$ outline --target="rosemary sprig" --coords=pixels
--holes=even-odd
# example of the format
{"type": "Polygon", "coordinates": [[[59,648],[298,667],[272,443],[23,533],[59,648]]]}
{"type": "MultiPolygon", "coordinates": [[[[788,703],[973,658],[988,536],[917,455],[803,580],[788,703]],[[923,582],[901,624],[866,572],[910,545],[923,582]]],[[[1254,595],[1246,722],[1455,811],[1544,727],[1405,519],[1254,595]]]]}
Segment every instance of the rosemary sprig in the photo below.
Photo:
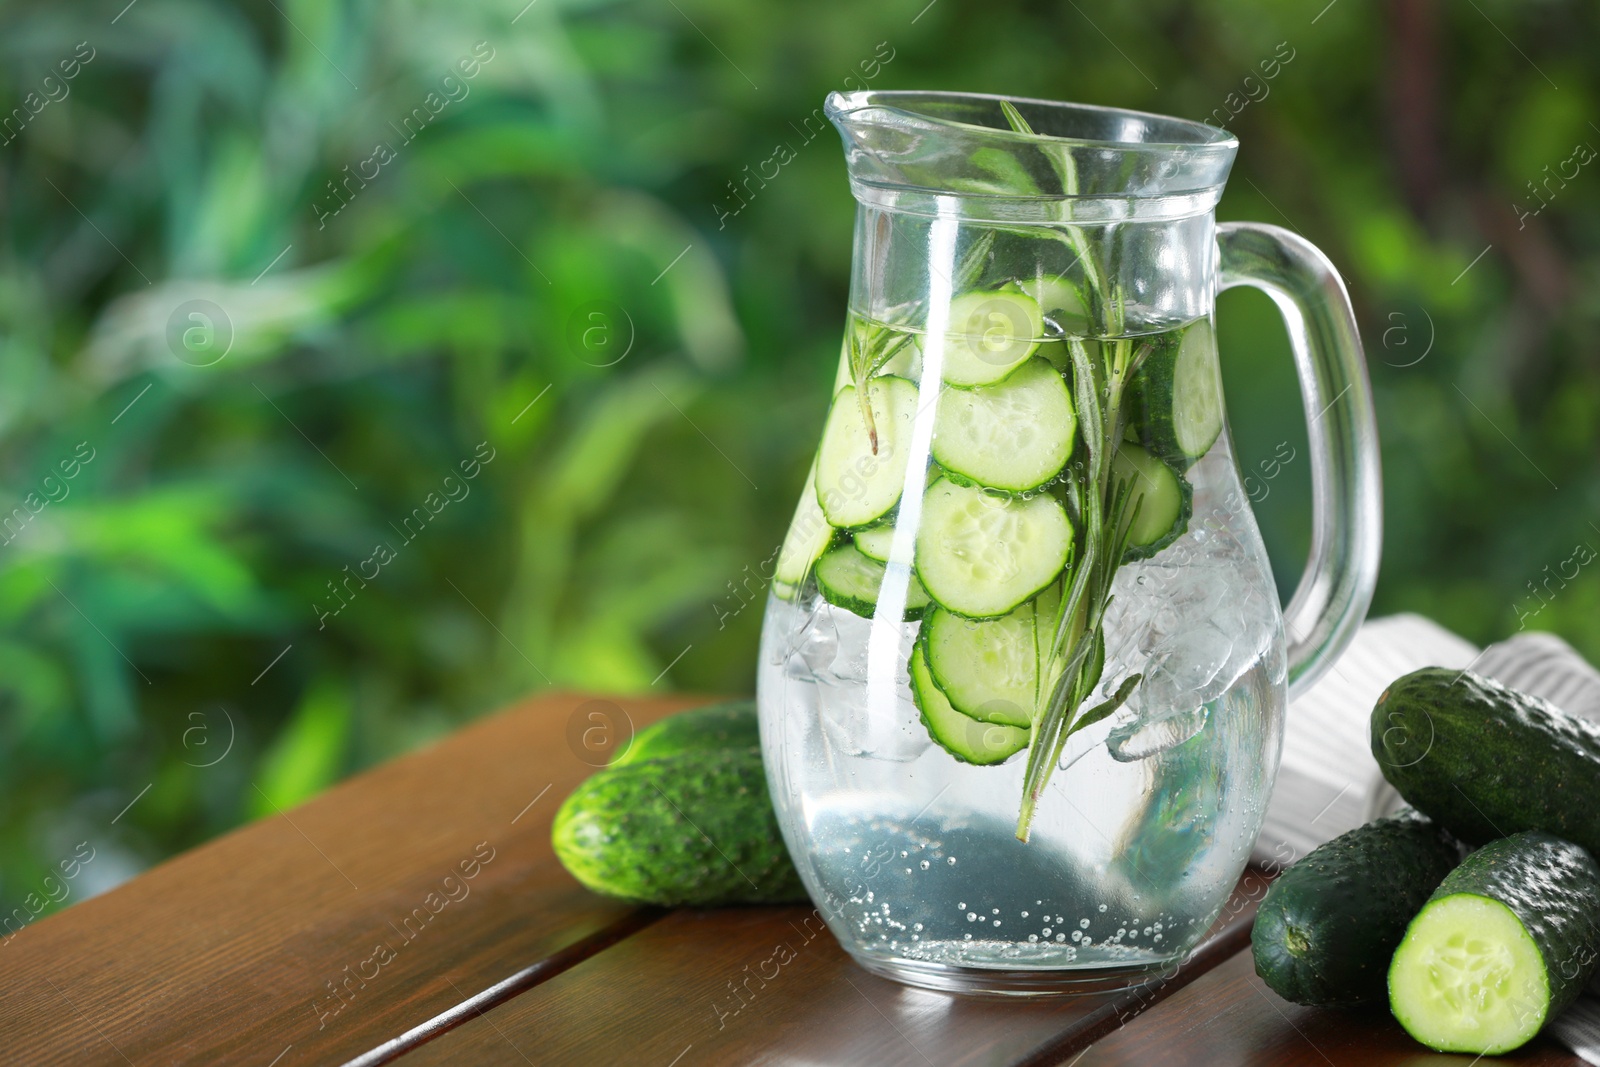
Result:
{"type": "MultiPolygon", "coordinates": [[[[1105,656],[1104,619],[1111,602],[1111,587],[1126,550],[1130,529],[1142,503],[1130,481],[1114,477],[1112,462],[1125,427],[1124,391],[1150,349],[1118,337],[1124,328],[1122,295],[1109,282],[1091,241],[1080,227],[1064,225],[1060,232],[1084,274],[1080,294],[1090,319],[1109,340],[1096,344],[1093,356],[1085,339],[1069,338],[1073,389],[1087,461],[1077,469],[1079,482],[1069,494],[1077,514],[1073,517],[1082,533],[1068,594],[1062,600],[1047,661],[1040,664],[1041,694],[1049,696],[1036,707],[1016,836],[1026,842],[1037,805],[1070,735],[1112,715],[1131,695],[1142,676],[1136,673],[1123,678],[1107,698],[1092,707],[1084,707],[1101,682],[1105,656]]],[[[1078,173],[1070,145],[1041,140],[1037,148],[1052,168],[1064,198],[1078,195],[1078,173]]],[[[1010,101],[1000,101],[1001,110],[1013,131],[1034,136],[1034,130],[1010,101]]]]}
{"type": "Polygon", "coordinates": [[[1099,344],[1104,363],[1097,367],[1084,341],[1070,340],[1074,389],[1088,462],[1079,470],[1085,486],[1078,498],[1082,536],[1069,593],[1063,601],[1048,662],[1041,665],[1041,676],[1049,678],[1047,701],[1035,713],[1016,836],[1026,842],[1038,803],[1071,735],[1110,716],[1126,702],[1143,676],[1137,673],[1122,678],[1106,699],[1091,707],[1085,706],[1103,678],[1105,652],[1104,619],[1112,600],[1111,586],[1125,554],[1130,530],[1143,502],[1130,479],[1113,476],[1112,461],[1126,424],[1123,400],[1126,387],[1151,349],[1122,338],[1099,344]]]}

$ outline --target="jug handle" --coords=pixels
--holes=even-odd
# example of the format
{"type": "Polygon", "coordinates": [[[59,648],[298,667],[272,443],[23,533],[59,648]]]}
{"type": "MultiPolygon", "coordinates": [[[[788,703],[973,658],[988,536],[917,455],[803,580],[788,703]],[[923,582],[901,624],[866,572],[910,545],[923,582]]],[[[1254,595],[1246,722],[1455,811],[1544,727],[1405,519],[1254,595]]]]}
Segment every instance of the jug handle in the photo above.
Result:
{"type": "Polygon", "coordinates": [[[1272,225],[1234,221],[1217,226],[1221,289],[1249,285],[1269,295],[1286,321],[1300,384],[1309,430],[1313,499],[1312,541],[1307,567],[1284,614],[1288,649],[1288,691],[1291,700],[1308,690],[1346,647],[1370,606],[1379,566],[1382,531],[1381,481],[1376,420],[1363,350],[1348,295],[1337,272],[1324,254],[1301,236],[1272,225]]]}

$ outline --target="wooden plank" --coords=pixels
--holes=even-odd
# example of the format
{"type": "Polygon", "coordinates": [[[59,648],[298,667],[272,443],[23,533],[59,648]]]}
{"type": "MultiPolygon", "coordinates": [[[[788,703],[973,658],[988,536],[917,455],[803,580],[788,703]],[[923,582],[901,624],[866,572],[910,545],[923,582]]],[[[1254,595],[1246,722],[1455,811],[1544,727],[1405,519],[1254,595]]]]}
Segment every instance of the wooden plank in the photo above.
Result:
{"type": "MultiPolygon", "coordinates": [[[[1074,1067],[1144,1067],[1156,1063],[1220,1067],[1469,1067],[1477,1058],[1434,1053],[1413,1041],[1382,1006],[1353,1010],[1310,1008],[1283,1001],[1255,976],[1251,955],[1244,951],[1153,1008],[1134,1025],[1114,1033],[1088,1050],[1074,1067]]],[[[1583,1062],[1555,1044],[1541,1039],[1517,1053],[1481,1062],[1526,1067],[1584,1067],[1583,1062]]]]}
{"type": "Polygon", "coordinates": [[[478,1067],[525,1067],[529,1064],[648,1064],[741,1065],[773,1062],[917,1067],[1057,1062],[1244,947],[1258,894],[1236,894],[1203,950],[1168,980],[1112,996],[1010,999],[953,996],[918,990],[874,977],[853,964],[824,927],[817,911],[807,908],[749,908],[676,912],[517,998],[399,1058],[399,1067],[471,1063],[478,1067]]]}
{"type": "Polygon", "coordinates": [[[616,700],[552,694],[473,725],[436,746],[370,771],[287,813],[268,817],[155,868],[117,889],[21,930],[0,946],[6,993],[0,1000],[0,1060],[31,1064],[322,1064],[342,1062],[415,1029],[412,1041],[454,1021],[448,1011],[501,982],[487,1000],[512,996],[660,916],[589,895],[560,868],[549,847],[549,825],[560,800],[605,758],[607,718],[615,737],[696,700],[616,700]]]}

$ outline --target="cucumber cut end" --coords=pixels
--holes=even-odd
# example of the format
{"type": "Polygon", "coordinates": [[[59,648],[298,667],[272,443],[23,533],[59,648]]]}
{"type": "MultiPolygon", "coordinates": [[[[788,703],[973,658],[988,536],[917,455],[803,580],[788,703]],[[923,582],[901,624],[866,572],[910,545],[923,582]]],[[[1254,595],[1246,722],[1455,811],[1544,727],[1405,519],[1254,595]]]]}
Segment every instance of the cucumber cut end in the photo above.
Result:
{"type": "Polygon", "coordinates": [[[1513,911],[1497,899],[1462,893],[1439,898],[1426,906],[1414,920],[1393,959],[1389,975],[1390,1004],[1394,1016],[1416,1040],[1438,1051],[1495,1055],[1519,1048],[1539,1032],[1550,1009],[1550,991],[1545,962],[1537,945],[1513,911]]]}

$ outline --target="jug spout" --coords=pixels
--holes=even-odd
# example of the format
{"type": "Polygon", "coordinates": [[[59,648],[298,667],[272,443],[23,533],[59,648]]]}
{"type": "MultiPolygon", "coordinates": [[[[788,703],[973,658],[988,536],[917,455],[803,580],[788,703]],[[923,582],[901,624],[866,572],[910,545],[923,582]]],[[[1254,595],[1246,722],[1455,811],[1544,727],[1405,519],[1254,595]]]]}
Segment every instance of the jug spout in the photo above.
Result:
{"type": "Polygon", "coordinates": [[[824,111],[843,137],[853,192],[863,205],[997,222],[1084,223],[1182,218],[1210,211],[1216,204],[1237,151],[1237,140],[1224,130],[1197,122],[1120,109],[979,94],[863,91],[830,94],[824,111]]]}

